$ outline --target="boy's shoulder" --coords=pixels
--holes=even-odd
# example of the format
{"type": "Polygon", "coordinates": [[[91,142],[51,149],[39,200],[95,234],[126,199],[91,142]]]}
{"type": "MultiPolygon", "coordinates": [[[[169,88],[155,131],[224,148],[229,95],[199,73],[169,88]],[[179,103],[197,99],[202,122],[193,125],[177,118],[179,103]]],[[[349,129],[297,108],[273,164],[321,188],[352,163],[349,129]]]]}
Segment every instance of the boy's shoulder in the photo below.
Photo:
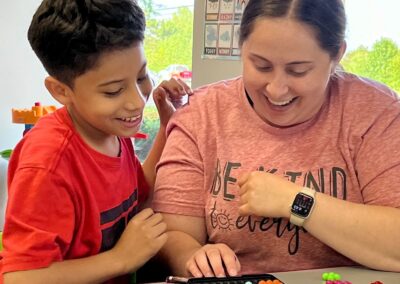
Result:
{"type": "Polygon", "coordinates": [[[27,167],[48,168],[52,167],[67,150],[70,140],[75,135],[71,125],[68,121],[67,114],[65,108],[61,108],[52,113],[41,118],[38,122],[23,138],[17,145],[13,151],[10,163],[14,163],[15,159],[18,163],[19,167],[27,167]]]}

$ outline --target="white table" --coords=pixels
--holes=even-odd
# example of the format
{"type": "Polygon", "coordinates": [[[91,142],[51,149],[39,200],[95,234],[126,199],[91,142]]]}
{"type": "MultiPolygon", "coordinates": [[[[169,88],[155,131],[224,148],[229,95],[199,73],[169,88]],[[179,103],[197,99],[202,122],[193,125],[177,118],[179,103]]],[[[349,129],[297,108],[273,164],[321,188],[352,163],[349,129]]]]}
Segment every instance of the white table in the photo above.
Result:
{"type": "MultiPolygon", "coordinates": [[[[400,273],[387,272],[377,271],[369,269],[362,267],[331,267],[333,268],[308,270],[285,272],[274,273],[270,273],[282,281],[286,284],[325,284],[325,281],[322,280],[322,274],[325,272],[334,272],[340,274],[342,278],[341,281],[349,281],[353,284],[370,284],[376,281],[380,281],[384,284],[400,284],[400,273]]],[[[165,284],[165,282],[155,282],[150,284],[165,284]]],[[[222,281],[217,283],[223,283],[222,281]]]]}
{"type": "Polygon", "coordinates": [[[340,274],[342,278],[341,281],[349,281],[355,284],[368,284],[372,283],[376,281],[380,281],[385,284],[400,284],[400,273],[386,272],[372,270],[360,267],[335,267],[333,268],[310,270],[287,272],[275,273],[271,273],[274,275],[286,284],[319,284],[324,283],[322,280],[322,274],[325,272],[334,272],[340,274]]]}

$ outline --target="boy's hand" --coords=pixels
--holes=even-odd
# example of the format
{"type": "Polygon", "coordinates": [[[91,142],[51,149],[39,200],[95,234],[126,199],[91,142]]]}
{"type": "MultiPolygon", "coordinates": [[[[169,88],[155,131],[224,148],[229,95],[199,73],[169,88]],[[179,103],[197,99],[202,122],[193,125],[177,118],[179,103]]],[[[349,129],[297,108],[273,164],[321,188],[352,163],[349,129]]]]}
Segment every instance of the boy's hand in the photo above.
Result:
{"type": "Polygon", "coordinates": [[[182,97],[186,95],[190,95],[193,93],[190,87],[184,82],[180,79],[171,78],[170,80],[161,82],[157,88],[153,92],[153,99],[155,103],[159,113],[160,119],[160,126],[165,128],[170,118],[176,109],[182,106],[182,97]]]}
{"type": "Polygon", "coordinates": [[[122,264],[125,274],[136,271],[139,268],[158,252],[167,240],[167,234],[165,233],[167,226],[163,221],[162,215],[154,212],[151,208],[146,208],[133,217],[128,224],[116,245],[112,250],[113,256],[116,261],[122,264]]]}

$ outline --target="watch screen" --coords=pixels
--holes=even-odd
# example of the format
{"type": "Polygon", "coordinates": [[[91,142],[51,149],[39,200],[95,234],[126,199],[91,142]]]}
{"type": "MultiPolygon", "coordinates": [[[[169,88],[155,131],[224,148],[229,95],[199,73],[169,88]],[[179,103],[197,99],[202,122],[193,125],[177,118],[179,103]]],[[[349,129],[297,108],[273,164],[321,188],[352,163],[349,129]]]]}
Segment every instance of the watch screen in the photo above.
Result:
{"type": "Polygon", "coordinates": [[[300,194],[297,194],[292,206],[291,210],[293,214],[303,217],[307,217],[309,214],[312,208],[314,201],[312,197],[302,193],[298,193],[300,194]]]}

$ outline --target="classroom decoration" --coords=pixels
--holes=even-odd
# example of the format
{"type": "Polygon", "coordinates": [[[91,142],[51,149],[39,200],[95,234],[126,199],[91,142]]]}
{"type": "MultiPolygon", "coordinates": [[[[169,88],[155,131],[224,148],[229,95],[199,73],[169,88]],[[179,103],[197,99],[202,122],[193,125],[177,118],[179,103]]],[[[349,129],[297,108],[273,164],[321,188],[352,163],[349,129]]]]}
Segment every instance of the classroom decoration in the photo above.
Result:
{"type": "Polygon", "coordinates": [[[239,60],[240,56],[240,51],[238,43],[239,35],[239,29],[240,23],[244,9],[248,2],[248,0],[206,0],[204,33],[204,46],[202,58],[239,60]]]}

